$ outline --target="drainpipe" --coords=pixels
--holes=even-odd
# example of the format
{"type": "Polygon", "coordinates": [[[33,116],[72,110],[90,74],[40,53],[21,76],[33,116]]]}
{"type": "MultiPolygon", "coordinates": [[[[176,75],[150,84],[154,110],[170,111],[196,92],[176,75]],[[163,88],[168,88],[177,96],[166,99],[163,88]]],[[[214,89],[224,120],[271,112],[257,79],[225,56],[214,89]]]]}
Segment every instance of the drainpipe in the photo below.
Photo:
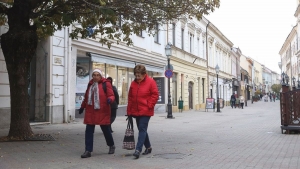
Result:
{"type": "Polygon", "coordinates": [[[291,42],[290,44],[290,51],[289,49],[290,57],[290,64],[291,74],[290,78],[291,82],[290,85],[292,89],[292,63],[291,56],[292,58],[291,47],[291,42]]]}
{"type": "Polygon", "coordinates": [[[68,39],[67,33],[68,35],[68,30],[66,26],[64,29],[64,57],[65,55],[64,64],[64,69],[65,67],[64,76],[64,117],[63,115],[64,119],[63,118],[64,123],[68,123],[68,57],[69,59],[68,54],[68,44],[67,37],[68,39]]]}
{"type": "Polygon", "coordinates": [[[210,21],[208,21],[208,24],[206,26],[206,56],[207,64],[206,62],[207,72],[207,95],[209,92],[209,76],[208,61],[208,27],[210,23],[210,21]]]}

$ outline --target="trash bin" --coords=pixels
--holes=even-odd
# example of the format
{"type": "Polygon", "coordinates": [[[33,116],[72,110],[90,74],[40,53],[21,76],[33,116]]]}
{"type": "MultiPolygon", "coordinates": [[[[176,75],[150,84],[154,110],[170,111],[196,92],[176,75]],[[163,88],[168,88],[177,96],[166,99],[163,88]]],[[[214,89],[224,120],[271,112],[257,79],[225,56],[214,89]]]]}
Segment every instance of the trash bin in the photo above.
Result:
{"type": "Polygon", "coordinates": [[[179,112],[182,112],[183,108],[183,102],[184,102],[181,97],[180,97],[178,101],[178,106],[179,112]]]}

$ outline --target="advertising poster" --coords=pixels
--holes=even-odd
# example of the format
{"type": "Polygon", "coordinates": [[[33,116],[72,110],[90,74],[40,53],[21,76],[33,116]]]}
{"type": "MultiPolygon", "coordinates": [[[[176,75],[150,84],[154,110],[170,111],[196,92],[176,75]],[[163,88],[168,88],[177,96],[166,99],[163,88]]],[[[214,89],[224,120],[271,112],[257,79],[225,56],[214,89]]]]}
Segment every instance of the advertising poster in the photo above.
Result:
{"type": "Polygon", "coordinates": [[[76,91],[75,104],[75,108],[78,109],[79,109],[84,98],[84,95],[86,91],[87,87],[88,84],[90,79],[89,74],[89,60],[87,59],[78,59],[77,65],[76,68],[76,91]]]}
{"type": "Polygon", "coordinates": [[[213,98],[206,98],[206,107],[205,105],[206,108],[204,109],[215,109],[215,105],[214,102],[215,104],[215,99],[213,98]]]}
{"type": "Polygon", "coordinates": [[[89,63],[87,62],[77,62],[76,73],[76,93],[85,93],[88,83],[90,79],[89,74],[89,63]]]}
{"type": "Polygon", "coordinates": [[[165,94],[164,96],[165,91],[164,88],[165,90],[164,81],[165,77],[155,77],[152,79],[154,79],[157,85],[158,90],[159,94],[159,98],[157,102],[159,104],[164,104],[165,102],[165,94]]]}

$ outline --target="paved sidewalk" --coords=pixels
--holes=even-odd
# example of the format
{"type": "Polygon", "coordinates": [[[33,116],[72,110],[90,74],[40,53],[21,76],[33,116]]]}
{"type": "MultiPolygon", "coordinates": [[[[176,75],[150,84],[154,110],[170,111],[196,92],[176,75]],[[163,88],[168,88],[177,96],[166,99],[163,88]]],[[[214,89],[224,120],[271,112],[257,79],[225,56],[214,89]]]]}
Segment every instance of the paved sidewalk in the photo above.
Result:
{"type": "MultiPolygon", "coordinates": [[[[279,101],[274,102],[264,102],[260,101],[253,104],[248,101],[248,106],[243,109],[233,109],[230,107],[225,107],[220,114],[210,110],[206,113],[204,110],[198,111],[186,111],[182,113],[173,113],[174,119],[165,119],[167,113],[161,114],[157,114],[151,118],[148,130],[153,149],[152,154],[145,156],[141,155],[139,159],[135,160],[131,155],[134,151],[122,150],[122,142],[126,126],[126,117],[118,117],[113,125],[113,135],[116,146],[116,151],[114,155],[107,155],[108,150],[102,133],[100,127],[96,128],[94,140],[94,151],[91,158],[81,159],[80,156],[84,151],[84,136],[85,126],[79,118],[77,122],[66,124],[32,126],[34,134],[50,134],[56,138],[56,141],[7,142],[0,142],[0,169],[92,169],[96,168],[113,169],[141,168],[146,169],[178,169],[187,168],[196,169],[200,168],[207,169],[240,169],[263,168],[294,169],[300,167],[300,135],[289,135],[281,134],[280,124],[279,101]]],[[[9,129],[0,129],[0,136],[6,136],[9,129]]],[[[135,131],[135,138],[137,138],[137,128],[135,131]]]]}

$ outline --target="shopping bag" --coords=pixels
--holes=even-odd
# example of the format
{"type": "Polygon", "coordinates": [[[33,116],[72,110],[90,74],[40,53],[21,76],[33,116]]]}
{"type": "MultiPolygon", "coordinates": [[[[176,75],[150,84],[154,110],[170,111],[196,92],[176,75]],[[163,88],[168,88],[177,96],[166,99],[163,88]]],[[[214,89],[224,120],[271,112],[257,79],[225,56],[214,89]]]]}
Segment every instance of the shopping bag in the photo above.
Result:
{"type": "Polygon", "coordinates": [[[128,116],[127,121],[128,119],[127,129],[125,131],[125,135],[123,141],[123,146],[122,148],[124,149],[131,150],[135,149],[135,143],[134,134],[133,125],[133,121],[131,116],[128,116]]]}

